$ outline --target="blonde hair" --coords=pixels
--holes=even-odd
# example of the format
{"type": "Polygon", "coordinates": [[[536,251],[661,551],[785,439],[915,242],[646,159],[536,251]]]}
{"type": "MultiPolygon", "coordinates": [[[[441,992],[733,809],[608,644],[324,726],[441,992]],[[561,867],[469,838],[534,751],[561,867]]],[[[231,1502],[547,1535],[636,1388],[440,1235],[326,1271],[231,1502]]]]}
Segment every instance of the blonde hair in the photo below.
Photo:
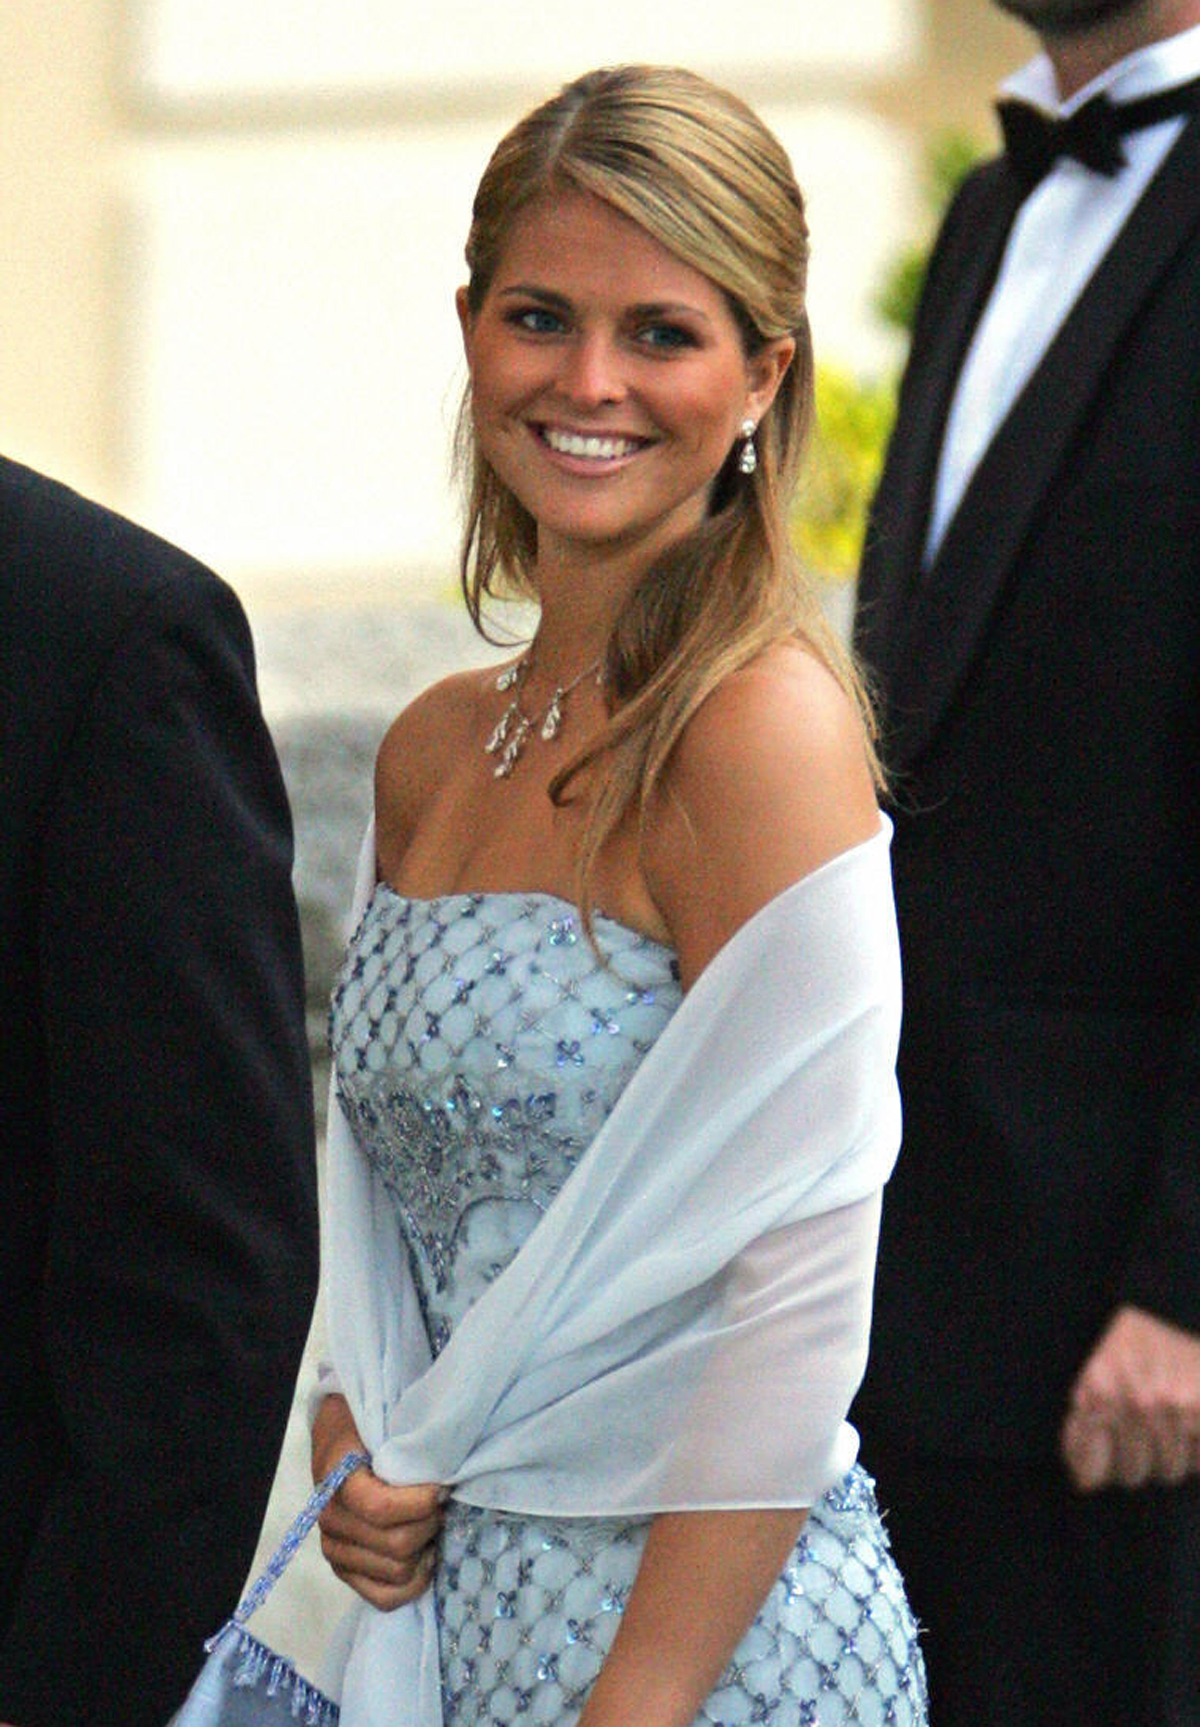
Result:
{"type": "MultiPolygon", "coordinates": [[[[776,337],[793,337],[796,353],[756,434],[758,465],[752,477],[741,475],[733,447],[714,485],[711,511],[702,525],[658,558],[629,597],[611,632],[602,673],[611,717],[602,732],[561,770],[549,788],[559,802],[584,768],[599,768],[578,867],[579,900],[590,929],[591,879],[599,852],[633,806],[642,814],[687,720],[723,679],[781,637],[800,637],[854,696],[872,738],[869,708],[851,663],[826,624],[789,541],[787,517],[812,416],[814,363],[805,302],[808,238],[803,201],[784,149],[748,106],[734,95],[687,71],[668,67],[625,66],[586,73],[521,120],[496,147],[478,187],[466,249],[469,310],[481,308],[516,216],[547,190],[566,186],[599,197],[712,281],[726,296],[749,358],[776,337]]],[[[484,600],[501,589],[535,598],[536,523],[487,462],[474,431],[468,390],[458,424],[458,456],[469,494],[460,575],[471,618],[485,636],[484,600]]]]}

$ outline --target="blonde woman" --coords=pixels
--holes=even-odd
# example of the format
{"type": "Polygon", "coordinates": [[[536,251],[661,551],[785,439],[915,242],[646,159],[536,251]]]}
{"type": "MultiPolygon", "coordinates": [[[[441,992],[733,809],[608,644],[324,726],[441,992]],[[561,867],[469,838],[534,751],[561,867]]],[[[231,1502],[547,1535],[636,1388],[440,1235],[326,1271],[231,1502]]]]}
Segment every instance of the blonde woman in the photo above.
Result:
{"type": "Polygon", "coordinates": [[[864,702],[795,568],[785,522],[811,407],[804,208],[784,151],[742,102],[682,70],[628,67],[586,75],[527,117],[498,146],[477,193],[458,308],[471,381],[461,429],[470,492],[462,578],[475,620],[498,583],[537,600],[533,640],[499,671],[462,673],[428,690],[394,722],[378,754],[375,825],[361,872],[356,930],[334,998],[328,1260],[333,1359],[313,1426],[315,1472],[365,1443],[373,1467],[349,1480],[322,1521],[326,1557],[360,1597],[337,1653],[344,1727],[531,1722],[602,1727],[924,1721],[923,1676],[913,1627],[844,1415],[864,1364],[879,1197],[899,1139],[893,1071],[900,988],[887,858],[864,702]]]}

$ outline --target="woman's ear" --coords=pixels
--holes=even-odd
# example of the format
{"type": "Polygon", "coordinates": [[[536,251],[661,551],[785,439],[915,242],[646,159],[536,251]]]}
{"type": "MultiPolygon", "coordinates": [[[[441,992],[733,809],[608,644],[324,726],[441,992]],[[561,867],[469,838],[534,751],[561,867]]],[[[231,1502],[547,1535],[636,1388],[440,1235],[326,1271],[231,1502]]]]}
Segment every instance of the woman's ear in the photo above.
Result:
{"type": "Polygon", "coordinates": [[[794,357],[796,345],[793,336],[783,336],[767,343],[747,362],[747,375],[750,392],[747,399],[746,414],[759,422],[767,412],[794,357]]]}
{"type": "Polygon", "coordinates": [[[469,368],[471,361],[471,336],[473,320],[468,301],[468,289],[465,285],[458,288],[455,295],[455,303],[461,331],[465,355],[469,368]]]}

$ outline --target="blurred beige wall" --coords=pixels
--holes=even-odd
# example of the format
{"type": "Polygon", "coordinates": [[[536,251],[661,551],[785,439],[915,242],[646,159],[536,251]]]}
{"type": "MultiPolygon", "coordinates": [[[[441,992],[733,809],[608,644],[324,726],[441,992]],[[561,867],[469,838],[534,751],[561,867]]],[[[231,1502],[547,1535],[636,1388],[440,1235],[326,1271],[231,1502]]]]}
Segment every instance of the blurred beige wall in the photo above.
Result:
{"type": "Polygon", "coordinates": [[[686,0],[617,0],[548,34],[531,0],[446,0],[437,8],[392,0],[17,0],[0,10],[4,342],[0,343],[0,448],[125,509],[214,562],[249,592],[284,601],[401,571],[436,579],[454,544],[454,502],[444,479],[459,369],[451,303],[473,184],[499,131],[560,79],[599,59],[668,57],[686,35],[691,63],[749,96],[785,139],[809,199],[814,232],[813,311],[819,353],[861,370],[886,364],[890,351],[867,306],[881,263],[919,222],[919,139],[948,122],[991,136],[987,105],[996,78],[1027,54],[1029,39],[984,0],[759,0],[740,29],[731,10],[704,26],[686,0]]]}
{"type": "Polygon", "coordinates": [[[114,253],[112,178],[123,126],[115,94],[117,0],[16,0],[0,10],[0,213],[3,335],[0,345],[0,445],[9,453],[61,472],[80,486],[109,495],[120,487],[110,403],[120,324],[116,303],[120,292],[111,267],[114,253]]]}
{"type": "Polygon", "coordinates": [[[944,127],[964,128],[986,140],[994,137],[991,105],[997,83],[1030,56],[1036,46],[1029,32],[1004,14],[989,0],[923,0],[924,29],[921,58],[911,74],[879,89],[879,102],[920,136],[944,127]]]}

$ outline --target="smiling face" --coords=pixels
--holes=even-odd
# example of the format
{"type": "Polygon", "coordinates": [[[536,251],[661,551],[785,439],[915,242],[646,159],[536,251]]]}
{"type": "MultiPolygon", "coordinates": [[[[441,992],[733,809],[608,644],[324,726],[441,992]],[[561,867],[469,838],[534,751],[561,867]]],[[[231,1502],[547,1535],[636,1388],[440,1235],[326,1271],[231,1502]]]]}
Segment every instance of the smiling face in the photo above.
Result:
{"type": "Polygon", "coordinates": [[[747,419],[761,420],[792,355],[791,339],[772,341],[748,359],[737,323],[723,293],[639,226],[596,197],[564,188],[533,201],[515,219],[482,302],[472,314],[463,289],[458,300],[470,373],[472,417],[483,456],[538,525],[538,558],[623,549],[644,569],[658,552],[697,526],[707,511],[711,487],[747,419]]]}

